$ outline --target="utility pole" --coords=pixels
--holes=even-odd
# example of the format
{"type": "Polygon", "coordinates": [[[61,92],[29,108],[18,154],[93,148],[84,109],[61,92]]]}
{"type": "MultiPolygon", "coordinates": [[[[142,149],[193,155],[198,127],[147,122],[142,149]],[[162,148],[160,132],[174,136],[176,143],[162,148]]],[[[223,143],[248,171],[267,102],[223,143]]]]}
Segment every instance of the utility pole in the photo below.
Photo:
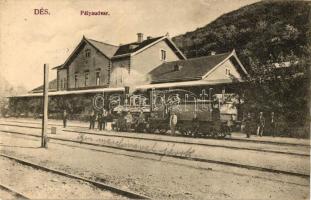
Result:
{"type": "Polygon", "coordinates": [[[48,89],[49,85],[48,76],[49,67],[48,64],[44,64],[44,75],[43,92],[43,111],[42,128],[41,146],[42,148],[46,148],[47,146],[47,138],[46,133],[47,135],[48,117],[48,89]]]}

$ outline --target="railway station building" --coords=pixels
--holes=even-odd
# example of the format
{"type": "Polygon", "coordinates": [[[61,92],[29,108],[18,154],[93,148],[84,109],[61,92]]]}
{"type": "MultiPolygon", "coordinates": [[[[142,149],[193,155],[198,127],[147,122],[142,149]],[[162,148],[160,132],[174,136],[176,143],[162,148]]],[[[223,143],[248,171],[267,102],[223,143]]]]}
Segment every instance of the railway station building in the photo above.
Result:
{"type": "MultiPolygon", "coordinates": [[[[218,54],[213,54],[197,58],[187,59],[170,38],[168,35],[157,37],[150,37],[144,38],[142,33],[137,33],[137,41],[131,43],[118,46],[105,43],[87,38],[83,36],[80,42],[63,64],[59,66],[54,67],[53,70],[57,70],[57,78],[49,82],[49,109],[50,117],[59,118],[64,108],[69,112],[72,119],[87,119],[87,117],[94,107],[94,97],[97,95],[103,95],[103,105],[107,104],[120,104],[124,99],[124,93],[145,93],[154,90],[166,90],[181,89],[189,91],[199,96],[205,95],[211,91],[223,99],[229,94],[234,93],[234,89],[237,83],[241,83],[248,74],[234,50],[230,52],[218,54]]],[[[9,97],[10,101],[10,110],[13,115],[34,116],[41,114],[42,104],[42,92],[43,86],[39,86],[26,94],[9,97]]],[[[227,108],[228,112],[236,116],[238,111],[227,108]]]]}

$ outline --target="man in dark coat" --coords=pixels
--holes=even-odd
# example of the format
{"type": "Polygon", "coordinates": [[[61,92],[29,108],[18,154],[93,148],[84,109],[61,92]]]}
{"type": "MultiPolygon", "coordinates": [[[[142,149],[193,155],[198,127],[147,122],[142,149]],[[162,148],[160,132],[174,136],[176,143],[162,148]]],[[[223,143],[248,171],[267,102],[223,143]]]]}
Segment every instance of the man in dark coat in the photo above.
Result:
{"type": "Polygon", "coordinates": [[[99,112],[97,117],[98,123],[98,130],[102,130],[103,122],[103,113],[101,112],[99,112]]]}
{"type": "Polygon", "coordinates": [[[250,138],[250,137],[252,130],[251,126],[252,120],[251,115],[249,112],[246,117],[243,119],[243,123],[245,127],[244,127],[243,131],[246,133],[246,137],[249,138],[250,138]]]}
{"type": "Polygon", "coordinates": [[[94,129],[95,126],[96,116],[94,111],[92,111],[89,119],[90,123],[89,129],[94,129]]]}
{"type": "Polygon", "coordinates": [[[63,112],[62,118],[63,120],[63,126],[65,129],[67,125],[67,121],[68,115],[65,109],[63,112]]]}
{"type": "Polygon", "coordinates": [[[274,112],[271,112],[270,124],[271,134],[274,138],[275,137],[276,127],[275,117],[274,112]]]}
{"type": "Polygon", "coordinates": [[[141,111],[139,116],[137,120],[137,130],[138,132],[142,132],[144,131],[145,123],[145,116],[143,112],[144,111],[141,111]]]}

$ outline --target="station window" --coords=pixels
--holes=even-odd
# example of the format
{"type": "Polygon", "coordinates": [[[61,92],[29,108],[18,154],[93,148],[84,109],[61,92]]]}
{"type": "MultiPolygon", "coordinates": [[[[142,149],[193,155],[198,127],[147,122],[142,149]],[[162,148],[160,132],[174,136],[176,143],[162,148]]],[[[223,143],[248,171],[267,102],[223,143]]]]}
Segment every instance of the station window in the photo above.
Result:
{"type": "Polygon", "coordinates": [[[100,84],[100,71],[96,71],[96,86],[99,86],[100,84]]]}
{"type": "Polygon", "coordinates": [[[164,61],[166,60],[166,51],[165,50],[161,50],[161,52],[160,59],[164,61]]]}
{"type": "Polygon", "coordinates": [[[65,77],[64,80],[64,84],[63,82],[64,86],[63,88],[66,89],[67,87],[67,81],[65,77]]]}
{"type": "Polygon", "coordinates": [[[63,80],[61,78],[60,83],[60,88],[62,91],[63,87],[63,80]]]}
{"type": "Polygon", "coordinates": [[[226,72],[225,73],[226,75],[230,75],[230,69],[226,68],[226,72]]]}
{"type": "Polygon", "coordinates": [[[78,74],[75,74],[74,79],[74,83],[76,89],[78,86],[78,74]]]}
{"type": "Polygon", "coordinates": [[[91,56],[91,52],[90,49],[86,49],[85,52],[85,57],[88,58],[91,56]]]}
{"type": "Polygon", "coordinates": [[[89,76],[89,72],[85,72],[85,80],[84,85],[87,86],[88,84],[89,76]]]}

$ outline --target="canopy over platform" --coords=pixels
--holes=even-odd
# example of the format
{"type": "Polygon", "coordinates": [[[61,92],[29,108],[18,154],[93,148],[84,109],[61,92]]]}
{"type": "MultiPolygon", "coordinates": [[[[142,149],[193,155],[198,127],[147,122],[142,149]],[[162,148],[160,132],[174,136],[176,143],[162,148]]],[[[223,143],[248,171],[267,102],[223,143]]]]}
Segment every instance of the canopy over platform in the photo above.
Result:
{"type": "MultiPolygon", "coordinates": [[[[102,88],[92,89],[80,90],[62,91],[50,92],[49,91],[48,96],[54,96],[69,95],[80,94],[97,93],[114,92],[122,92],[126,89],[123,87],[120,87],[116,88],[102,88]]],[[[36,97],[43,96],[43,93],[29,93],[25,94],[12,96],[8,96],[8,98],[21,97],[36,97]]]]}
{"type": "MultiPolygon", "coordinates": [[[[217,80],[203,80],[191,81],[177,82],[165,83],[151,84],[136,86],[135,89],[138,90],[142,90],[162,88],[169,88],[184,87],[203,86],[214,85],[227,84],[235,83],[231,80],[225,79],[219,79],[217,80]]],[[[245,82],[241,79],[235,81],[240,82],[245,82]]]]}

